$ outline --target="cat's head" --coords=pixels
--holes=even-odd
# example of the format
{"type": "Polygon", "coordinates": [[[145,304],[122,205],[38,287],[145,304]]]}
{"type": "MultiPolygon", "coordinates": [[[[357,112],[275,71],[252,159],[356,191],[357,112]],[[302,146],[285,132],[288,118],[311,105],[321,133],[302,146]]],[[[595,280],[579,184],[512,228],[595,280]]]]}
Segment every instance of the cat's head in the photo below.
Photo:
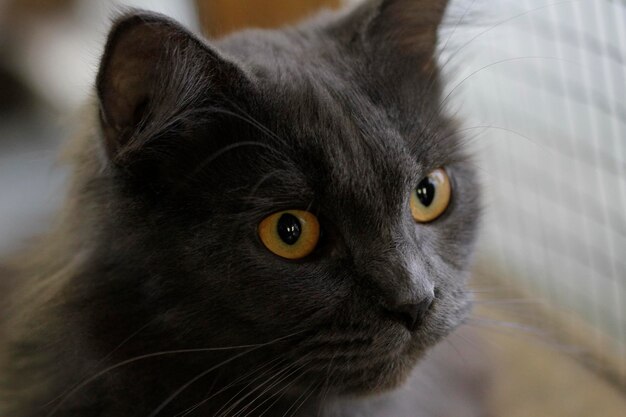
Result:
{"type": "Polygon", "coordinates": [[[109,38],[96,83],[100,106],[102,168],[88,189],[99,199],[102,227],[98,256],[111,277],[96,285],[105,301],[128,316],[141,315],[157,321],[152,341],[182,348],[257,344],[275,341],[246,356],[253,362],[278,357],[303,364],[308,376],[323,380],[337,392],[367,392],[400,384],[425,350],[463,321],[469,306],[465,284],[478,215],[477,183],[452,122],[444,115],[434,54],[438,28],[447,2],[443,0],[389,0],[369,2],[352,10],[326,15],[285,31],[245,31],[211,43],[201,41],[168,19],[150,14],[129,14],[118,20],[109,38]],[[92,192],[104,183],[110,188],[106,193],[92,192]],[[114,298],[131,290],[124,304],[114,298]]]}

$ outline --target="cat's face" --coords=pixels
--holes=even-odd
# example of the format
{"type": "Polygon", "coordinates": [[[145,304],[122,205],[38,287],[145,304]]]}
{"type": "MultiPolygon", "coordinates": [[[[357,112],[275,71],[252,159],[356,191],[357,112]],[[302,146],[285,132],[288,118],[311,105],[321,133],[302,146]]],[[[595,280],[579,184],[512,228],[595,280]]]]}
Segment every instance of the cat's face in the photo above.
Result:
{"type": "Polygon", "coordinates": [[[137,269],[150,269],[142,277],[139,303],[161,320],[161,338],[171,338],[181,347],[220,346],[273,342],[250,354],[245,366],[277,357],[302,365],[307,386],[313,377],[335,392],[366,392],[393,387],[402,382],[423,352],[461,322],[469,309],[465,283],[478,214],[477,184],[453,126],[441,113],[438,83],[431,60],[436,28],[445,2],[416,2],[428,19],[408,35],[398,32],[396,16],[416,14],[414,2],[391,1],[362,7],[349,14],[327,18],[286,33],[249,32],[227,38],[210,49],[167,20],[147,15],[123,19],[111,35],[98,81],[108,171],[116,193],[111,214],[116,220],[108,233],[137,269]],[[411,212],[417,191],[432,193],[425,199],[442,198],[441,209],[425,221],[411,212]],[[270,239],[287,251],[307,240],[308,250],[289,257],[274,248],[270,239]],[[441,184],[423,180],[434,172],[447,177],[451,190],[447,196],[441,184]],[[268,238],[260,225],[268,218],[268,238]],[[404,45],[411,36],[418,47],[404,45]],[[295,216],[271,216],[286,211],[295,216]],[[308,230],[314,222],[318,235],[308,230]]]}

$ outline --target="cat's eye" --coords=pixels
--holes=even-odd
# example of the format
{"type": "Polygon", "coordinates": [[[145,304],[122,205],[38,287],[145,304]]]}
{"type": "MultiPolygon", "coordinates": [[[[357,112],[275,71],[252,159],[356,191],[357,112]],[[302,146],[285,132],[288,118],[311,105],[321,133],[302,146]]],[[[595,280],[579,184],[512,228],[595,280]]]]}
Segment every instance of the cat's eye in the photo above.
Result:
{"type": "Polygon", "coordinates": [[[443,167],[433,171],[427,176],[421,180],[411,194],[410,203],[411,212],[413,217],[417,222],[424,223],[433,221],[442,215],[446,210],[451,199],[451,195],[452,191],[449,177],[443,167]]]}
{"type": "Polygon", "coordinates": [[[300,210],[287,210],[272,214],[260,222],[258,229],[258,233],[262,242],[268,250],[281,257],[288,259],[301,259],[311,254],[315,249],[318,243],[320,235],[320,229],[319,222],[316,216],[308,211],[300,210]]]}

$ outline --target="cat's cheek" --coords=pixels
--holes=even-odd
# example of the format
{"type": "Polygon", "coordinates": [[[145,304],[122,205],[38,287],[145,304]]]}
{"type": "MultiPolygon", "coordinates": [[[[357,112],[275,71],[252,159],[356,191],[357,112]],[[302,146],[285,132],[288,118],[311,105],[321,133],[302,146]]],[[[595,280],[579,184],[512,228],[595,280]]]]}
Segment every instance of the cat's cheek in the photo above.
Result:
{"type": "Polygon", "coordinates": [[[295,266],[291,264],[274,266],[270,263],[255,272],[242,273],[237,279],[241,282],[238,286],[236,309],[238,315],[253,325],[268,328],[282,329],[287,328],[312,328],[332,315],[345,298],[350,297],[350,288],[327,276],[321,271],[309,270],[304,266],[295,266]]]}

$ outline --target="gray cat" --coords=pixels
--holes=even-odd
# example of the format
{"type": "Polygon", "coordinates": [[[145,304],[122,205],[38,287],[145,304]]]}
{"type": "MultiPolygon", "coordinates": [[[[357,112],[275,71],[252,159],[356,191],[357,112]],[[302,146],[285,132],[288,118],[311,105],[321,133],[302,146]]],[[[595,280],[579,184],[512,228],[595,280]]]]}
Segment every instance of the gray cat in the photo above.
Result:
{"type": "Polygon", "coordinates": [[[479,186],[454,124],[441,109],[440,79],[434,57],[438,28],[446,6],[446,0],[372,0],[349,10],[321,15],[300,25],[278,31],[244,31],[218,41],[204,42],[165,17],[136,11],[118,18],[109,36],[96,83],[97,103],[90,107],[85,130],[72,147],[73,183],[56,229],[15,265],[13,276],[22,285],[12,294],[0,350],[0,415],[10,417],[55,416],[149,417],[158,416],[482,416],[477,385],[437,350],[416,368],[424,353],[463,322],[470,308],[466,282],[479,213],[479,186]],[[435,373],[448,379],[438,396],[417,388],[435,373]]]}

